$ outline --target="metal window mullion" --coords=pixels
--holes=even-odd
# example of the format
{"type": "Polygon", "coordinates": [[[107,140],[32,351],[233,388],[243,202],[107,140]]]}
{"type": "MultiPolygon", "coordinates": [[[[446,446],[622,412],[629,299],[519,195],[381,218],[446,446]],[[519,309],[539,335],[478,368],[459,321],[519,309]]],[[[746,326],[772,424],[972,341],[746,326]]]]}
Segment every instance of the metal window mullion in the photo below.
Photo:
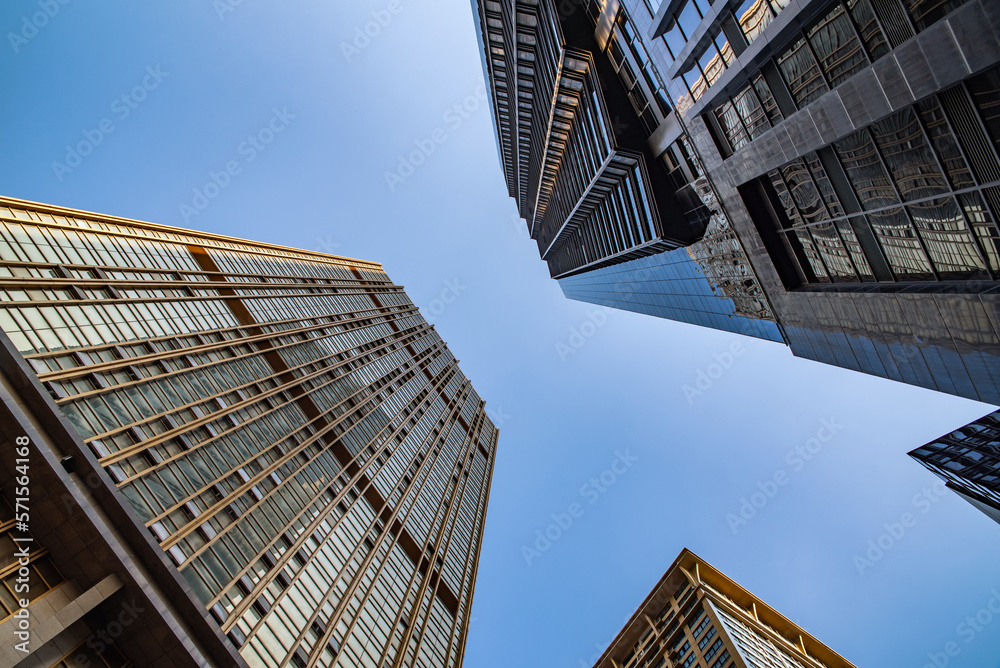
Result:
{"type": "MultiPolygon", "coordinates": [[[[964,209],[959,202],[951,185],[951,179],[941,160],[937,150],[932,141],[919,111],[914,105],[911,109],[928,148],[934,157],[937,166],[948,188],[948,193],[941,195],[941,199],[948,197],[954,201],[966,226],[966,230],[972,239],[975,248],[988,276],[995,279],[996,275],[991,269],[989,260],[982,247],[981,241],[970,223],[964,209]]],[[[943,116],[947,119],[947,114],[934,95],[935,102],[936,102],[943,116]]],[[[978,182],[967,161],[966,165],[975,182],[978,182]]],[[[961,144],[953,134],[955,142],[961,151],[961,144]]],[[[962,156],[965,161],[964,151],[962,156]]],[[[981,197],[982,201],[986,199],[981,197]]]]}
{"type": "MultiPolygon", "coordinates": [[[[889,169],[884,157],[883,152],[869,126],[863,130],[867,133],[882,167],[898,199],[900,209],[909,224],[928,263],[935,281],[941,280],[933,259],[927,250],[926,245],[919,231],[911,219],[907,204],[903,198],[896,183],[894,175],[891,169],[889,169]]],[[[887,207],[887,209],[896,207],[887,207]]]]}

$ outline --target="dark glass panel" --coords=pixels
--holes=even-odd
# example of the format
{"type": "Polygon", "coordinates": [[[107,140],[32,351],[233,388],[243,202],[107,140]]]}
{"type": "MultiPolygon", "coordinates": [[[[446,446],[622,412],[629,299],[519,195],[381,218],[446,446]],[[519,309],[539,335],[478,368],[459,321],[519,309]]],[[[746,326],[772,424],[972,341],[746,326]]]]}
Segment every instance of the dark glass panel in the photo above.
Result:
{"type": "Polygon", "coordinates": [[[829,272],[832,282],[855,282],[859,280],[855,272],[846,248],[841,240],[836,228],[832,222],[823,222],[809,228],[817,248],[829,272]]]}
{"type": "Polygon", "coordinates": [[[867,210],[898,204],[898,198],[886,173],[874,144],[866,130],[862,130],[835,143],[834,147],[842,163],[861,204],[867,210]]]}
{"type": "Polygon", "coordinates": [[[751,138],[757,138],[767,130],[770,126],[763,110],[752,88],[748,86],[734,96],[733,101],[733,106],[746,125],[747,131],[751,138]]]}
{"type": "Polygon", "coordinates": [[[739,113],[731,102],[727,101],[722,105],[716,109],[715,113],[719,123],[730,144],[731,148],[735,151],[749,142],[749,139],[741,121],[739,113]]]}
{"type": "Polygon", "coordinates": [[[903,0],[903,5],[907,10],[918,32],[928,27],[946,15],[966,2],[966,0],[903,0]]]}
{"type": "Polygon", "coordinates": [[[781,167],[781,171],[790,193],[804,220],[807,225],[828,219],[829,216],[819,192],[815,185],[807,168],[800,158],[781,167]]]}
{"type": "Polygon", "coordinates": [[[847,0],[847,5],[867,50],[869,57],[873,61],[889,53],[890,49],[886,39],[879,25],[869,0],[847,0]]]}
{"type": "Polygon", "coordinates": [[[973,100],[980,113],[984,125],[995,146],[1000,150],[1000,68],[994,68],[968,80],[967,84],[972,95],[973,100]]]}
{"type": "Polygon", "coordinates": [[[925,280],[934,278],[930,262],[923,250],[909,220],[901,207],[897,207],[868,214],[869,222],[874,231],[885,256],[896,278],[900,280],[925,280]]]}
{"type": "Polygon", "coordinates": [[[836,220],[837,228],[854,264],[855,269],[860,276],[865,281],[873,281],[875,280],[867,258],[858,240],[855,232],[849,220],[844,218],[836,220]]]}
{"type": "Polygon", "coordinates": [[[979,193],[958,194],[958,201],[965,215],[967,222],[971,227],[989,264],[991,271],[1000,272],[1000,232],[991,213],[979,193]]]}
{"type": "Polygon", "coordinates": [[[828,90],[819,68],[805,40],[799,39],[777,59],[779,68],[797,105],[801,108],[816,99],[828,90]]]}
{"type": "Polygon", "coordinates": [[[757,73],[753,80],[753,85],[759,100],[769,121],[773,125],[781,121],[783,117],[767,83],[761,75],[757,73]]]}
{"type": "Polygon", "coordinates": [[[803,157],[812,174],[818,188],[829,211],[830,216],[834,218],[844,215],[845,212],[825,170],[817,154],[814,152],[803,157]]]}
{"type": "Polygon", "coordinates": [[[777,171],[773,171],[768,174],[792,228],[784,230],[789,238],[789,244],[801,246],[804,254],[818,282],[830,282],[830,278],[817,250],[811,236],[805,227],[795,202],[781,174],[777,171]]]}
{"type": "Polygon", "coordinates": [[[945,114],[935,98],[931,97],[917,104],[923,124],[940,161],[946,171],[951,184],[954,189],[960,189],[974,186],[975,182],[958,144],[950,128],[945,114]]]}
{"type": "Polygon", "coordinates": [[[950,191],[947,182],[941,171],[912,109],[908,108],[870,126],[873,135],[902,198],[907,201],[939,195],[950,191]]]}
{"type": "Polygon", "coordinates": [[[986,278],[985,265],[976,246],[976,243],[955,200],[951,196],[915,204],[908,207],[911,218],[938,273],[941,278],[968,278],[975,277],[986,278]]]}
{"type": "Polygon", "coordinates": [[[831,87],[835,87],[869,64],[868,60],[854,31],[845,9],[842,5],[836,5],[819,23],[807,32],[807,38],[831,87]]]}

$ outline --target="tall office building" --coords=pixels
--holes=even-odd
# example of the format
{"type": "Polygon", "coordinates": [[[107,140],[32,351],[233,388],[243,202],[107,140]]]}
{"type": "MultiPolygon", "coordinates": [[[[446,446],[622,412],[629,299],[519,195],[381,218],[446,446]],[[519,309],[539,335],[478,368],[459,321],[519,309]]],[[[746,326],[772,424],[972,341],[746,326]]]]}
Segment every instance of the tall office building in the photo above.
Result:
{"type": "Polygon", "coordinates": [[[18,629],[18,614],[28,615],[31,637],[23,651],[0,647],[0,664],[31,666],[302,666],[461,667],[498,434],[449,349],[397,284],[373,263],[3,198],[0,202],[0,453],[0,485],[10,508],[0,505],[0,634],[18,629]],[[31,544],[26,592],[14,596],[21,544],[31,544]],[[28,505],[31,521],[13,520],[28,505]]]}
{"type": "Polygon", "coordinates": [[[693,553],[685,548],[593,667],[601,668],[853,668],[853,665],[693,553]]]}
{"type": "Polygon", "coordinates": [[[994,412],[909,453],[915,460],[945,481],[948,488],[996,521],[1000,523],[1000,412],[994,412]]]}
{"type": "Polygon", "coordinates": [[[665,166],[670,177],[648,182],[658,200],[678,203],[680,207],[657,206],[661,230],[687,229],[669,237],[675,248],[660,243],[641,259],[624,252],[613,266],[606,260],[577,267],[574,272],[552,271],[568,297],[784,342],[795,355],[978,400],[1000,404],[1000,238],[1000,114],[1000,10],[989,0],[598,0],[473,0],[494,110],[500,154],[509,189],[551,269],[554,261],[533,203],[543,191],[533,169],[544,160],[554,174],[548,181],[586,183],[575,214],[566,216],[567,248],[632,248],[637,236],[624,222],[633,208],[626,199],[613,200],[616,213],[577,224],[601,181],[579,160],[552,154],[592,126],[560,111],[567,98],[553,86],[584,49],[600,75],[605,107],[616,99],[616,123],[634,132],[618,142],[643,155],[646,170],[665,166]],[[579,37],[587,20],[591,42],[579,37]]]}

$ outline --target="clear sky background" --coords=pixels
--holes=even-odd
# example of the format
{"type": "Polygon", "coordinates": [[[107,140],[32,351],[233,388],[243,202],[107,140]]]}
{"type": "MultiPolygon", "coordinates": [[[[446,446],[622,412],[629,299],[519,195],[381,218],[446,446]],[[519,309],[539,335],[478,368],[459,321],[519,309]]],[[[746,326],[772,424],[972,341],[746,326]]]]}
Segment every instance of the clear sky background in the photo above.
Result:
{"type": "Polygon", "coordinates": [[[40,10],[36,0],[4,0],[0,13],[0,194],[377,261],[436,324],[502,429],[465,665],[471,668],[588,667],[685,545],[861,667],[922,667],[953,641],[961,652],[946,664],[959,668],[995,668],[1000,660],[1000,615],[978,630],[959,625],[980,612],[1000,589],[1000,527],[950,492],[929,502],[915,497],[936,480],[904,453],[992,410],[988,406],[792,357],[786,347],[622,311],[609,311],[575,355],[556,353],[596,307],[567,300],[547,272],[506,194],[487,106],[475,98],[483,78],[468,0],[402,1],[376,36],[346,55],[343,46],[390,4],[385,1],[251,0],[69,1],[35,34],[22,21],[40,10]],[[789,478],[750,520],[734,532],[726,518],[779,470],[789,478]],[[745,351],[705,393],[689,402],[682,389],[738,341],[745,351]],[[575,502],[584,513],[529,564],[522,551],[575,502]],[[916,522],[870,567],[855,563],[906,512],[916,522]],[[416,169],[390,189],[385,175],[435,133],[440,142],[416,169]],[[612,465],[618,452],[637,459],[601,494],[580,488],[612,465]],[[825,419],[837,423],[836,433],[809,462],[787,457],[819,432],[825,419]],[[260,151],[243,142],[270,124],[276,110],[292,116],[260,151]],[[238,172],[208,201],[194,195],[232,160],[238,172]],[[90,154],[67,162],[67,147],[95,142],[90,154]],[[185,221],[180,206],[204,205],[185,221]],[[114,130],[96,142],[104,120],[114,130]]]}

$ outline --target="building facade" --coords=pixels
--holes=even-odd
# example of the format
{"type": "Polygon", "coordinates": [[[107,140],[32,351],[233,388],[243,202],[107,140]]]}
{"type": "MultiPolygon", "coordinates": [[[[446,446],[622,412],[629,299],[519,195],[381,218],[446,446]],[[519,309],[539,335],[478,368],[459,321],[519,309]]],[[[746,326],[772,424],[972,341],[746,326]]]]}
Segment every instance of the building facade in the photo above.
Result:
{"type": "Polygon", "coordinates": [[[915,460],[945,481],[948,488],[953,491],[1000,524],[1000,412],[994,412],[909,453],[915,460]]]}
{"type": "Polygon", "coordinates": [[[853,665],[691,552],[685,548],[593,667],[599,668],[853,668],[853,665]]]}
{"type": "MultiPolygon", "coordinates": [[[[605,98],[625,90],[630,109],[619,117],[645,134],[646,149],[668,169],[670,193],[683,211],[660,209],[672,224],[706,222],[699,237],[673,236],[684,248],[659,248],[656,260],[627,258],[625,264],[585,267],[574,275],[555,274],[568,297],[786,342],[795,355],[981,401],[1000,403],[1000,245],[1000,157],[1000,115],[1000,10],[988,0],[599,0],[541,1],[563,22],[588,17],[597,45],[591,59],[611,65],[621,86],[605,86],[605,98]],[[722,257],[717,237],[733,233],[722,257]]],[[[509,188],[523,186],[506,155],[536,148],[520,141],[545,132],[528,117],[506,114],[504,105],[535,84],[532,78],[506,74],[533,70],[540,58],[521,45],[533,41],[518,22],[535,12],[536,3],[474,1],[484,50],[484,68],[491,83],[500,149],[509,188]]],[[[527,181],[529,196],[517,201],[533,235],[527,204],[533,182],[527,181]]],[[[565,162],[556,169],[575,170],[575,163],[565,162]]]]}
{"type": "MultiPolygon", "coordinates": [[[[8,199],[0,202],[0,370],[4,454],[27,445],[32,510],[30,528],[10,518],[23,490],[14,456],[0,462],[0,487],[11,509],[0,505],[0,577],[18,570],[13,550],[22,534],[38,541],[30,561],[31,652],[20,666],[361,666],[461,666],[498,435],[480,399],[440,337],[378,264],[8,199]]],[[[16,624],[17,603],[5,578],[3,625],[16,624]]]]}

